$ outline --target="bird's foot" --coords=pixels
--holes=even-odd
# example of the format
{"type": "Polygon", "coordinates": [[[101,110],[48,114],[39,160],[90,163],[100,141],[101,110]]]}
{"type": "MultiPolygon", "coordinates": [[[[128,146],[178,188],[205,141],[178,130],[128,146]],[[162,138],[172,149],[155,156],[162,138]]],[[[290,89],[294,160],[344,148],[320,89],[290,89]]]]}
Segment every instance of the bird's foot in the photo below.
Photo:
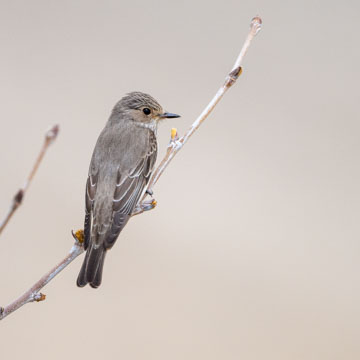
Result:
{"type": "Polygon", "coordinates": [[[151,210],[155,208],[157,204],[157,201],[154,199],[149,199],[151,200],[146,200],[138,204],[135,208],[131,215],[132,216],[151,210]]]}

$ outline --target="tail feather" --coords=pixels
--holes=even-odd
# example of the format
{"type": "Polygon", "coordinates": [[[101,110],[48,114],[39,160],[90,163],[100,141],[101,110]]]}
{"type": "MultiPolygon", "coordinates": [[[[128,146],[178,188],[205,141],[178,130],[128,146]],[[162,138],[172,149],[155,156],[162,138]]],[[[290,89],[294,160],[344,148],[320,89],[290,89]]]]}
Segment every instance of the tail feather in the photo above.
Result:
{"type": "Polygon", "coordinates": [[[106,250],[103,246],[96,248],[94,246],[90,246],[88,249],[82,266],[77,280],[77,286],[82,287],[89,283],[93,288],[97,288],[101,283],[103,267],[106,250]]]}
{"type": "Polygon", "coordinates": [[[101,257],[99,260],[99,264],[94,277],[92,281],[91,280],[90,285],[92,288],[96,288],[100,286],[101,285],[103,268],[106,251],[105,249],[102,253],[101,257]]]}
{"type": "Polygon", "coordinates": [[[86,268],[89,256],[89,252],[87,251],[85,255],[85,257],[79,274],[77,280],[77,286],[79,287],[83,287],[88,283],[86,279],[86,268]]]}

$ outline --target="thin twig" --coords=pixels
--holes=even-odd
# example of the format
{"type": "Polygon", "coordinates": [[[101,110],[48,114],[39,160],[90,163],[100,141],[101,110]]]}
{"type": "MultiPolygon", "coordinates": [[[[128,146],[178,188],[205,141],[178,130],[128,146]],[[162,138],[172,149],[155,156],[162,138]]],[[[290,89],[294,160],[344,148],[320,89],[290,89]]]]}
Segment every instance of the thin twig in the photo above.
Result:
{"type": "MultiPolygon", "coordinates": [[[[238,56],[232,69],[226,78],[224,83],[203,111],[184,135],[180,139],[178,137],[176,129],[172,129],[171,138],[165,156],[153,174],[150,180],[147,188],[148,192],[152,193],[153,188],[171,161],[200,126],[209,115],[230,87],[236,82],[242,71],[241,64],[246,53],[253,39],[261,29],[262,23],[261,17],[257,16],[252,19],[249,32],[242,48],[238,56]]],[[[145,206],[141,210],[141,206],[145,201],[147,194],[146,192],[141,200],[140,205],[132,215],[137,215],[149,209],[149,208],[145,206]]]]}
{"type": "Polygon", "coordinates": [[[7,214],[0,224],[0,235],[4,229],[17,209],[21,204],[26,192],[28,189],[34,176],[35,175],[42,160],[49,146],[53,143],[57,136],[59,131],[59,125],[55,125],[46,132],[44,142],[42,147],[34,164],[32,169],[25,182],[22,188],[20,188],[13,198],[11,205],[7,214]]]}
{"type": "MultiPolygon", "coordinates": [[[[259,16],[252,19],[249,33],[232,70],[228,75],[223,86],[218,91],[214,97],[183,137],[179,138],[176,129],[172,129],[171,134],[171,139],[165,156],[153,174],[148,186],[149,194],[170,162],[176,154],[183,146],[208,116],[229,88],[234,84],[241,73],[241,62],[249,47],[252,40],[260,30],[262,21],[259,16]]],[[[25,293],[12,303],[4,308],[0,308],[0,320],[29,302],[37,301],[41,301],[45,299],[45,295],[38,292],[78,256],[84,251],[82,244],[83,242],[83,230],[79,230],[73,235],[76,241],[69,253],[62,261],[47,273],[25,293]]],[[[146,193],[137,206],[132,215],[136,215],[152,209],[156,206],[156,200],[145,200],[146,193]]],[[[30,182],[38,166],[48,145],[44,145],[43,149],[34,168],[27,181],[30,182]]],[[[25,183],[25,186],[21,190],[27,189],[29,183],[25,183]]]]}
{"type": "Polygon", "coordinates": [[[82,244],[79,240],[82,235],[78,235],[79,231],[77,234],[73,234],[75,242],[71,249],[69,253],[64,259],[48,272],[28,290],[22,295],[20,297],[4,308],[0,307],[0,320],[4,319],[4,318],[24,305],[28,303],[36,301],[37,302],[45,300],[46,296],[39,291],[52,280],[67,266],[77,257],[84,251],[82,244]]]}

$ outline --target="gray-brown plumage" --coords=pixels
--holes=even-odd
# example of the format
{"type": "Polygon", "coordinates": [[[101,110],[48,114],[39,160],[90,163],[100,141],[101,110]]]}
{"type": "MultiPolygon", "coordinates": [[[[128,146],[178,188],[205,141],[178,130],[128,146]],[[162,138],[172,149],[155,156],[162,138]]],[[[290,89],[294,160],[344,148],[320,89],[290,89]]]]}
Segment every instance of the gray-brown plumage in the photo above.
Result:
{"type": "Polygon", "coordinates": [[[88,283],[96,289],[101,283],[105,252],[113,246],[121,231],[128,221],[134,208],[145,190],[155,164],[157,153],[156,131],[159,120],[166,118],[180,117],[178,115],[164,112],[159,103],[149,95],[139,92],[131,92],[116,104],[106,125],[98,139],[91,160],[86,187],[86,205],[84,229],[84,245],[86,252],[85,258],[77,280],[77,285],[83,287],[88,283]]]}

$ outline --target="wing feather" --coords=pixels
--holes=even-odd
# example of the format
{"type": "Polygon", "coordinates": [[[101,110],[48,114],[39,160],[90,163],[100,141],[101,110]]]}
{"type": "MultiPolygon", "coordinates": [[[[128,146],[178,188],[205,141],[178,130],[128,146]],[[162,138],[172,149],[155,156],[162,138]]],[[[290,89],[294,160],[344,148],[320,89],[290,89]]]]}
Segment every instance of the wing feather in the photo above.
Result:
{"type": "Polygon", "coordinates": [[[84,246],[85,250],[87,249],[90,241],[91,223],[92,223],[91,219],[91,215],[94,203],[95,195],[97,187],[98,172],[97,174],[91,175],[91,173],[88,177],[86,186],[85,203],[85,210],[84,233],[84,246]]]}
{"type": "Polygon", "coordinates": [[[156,160],[157,152],[157,144],[155,134],[151,131],[149,139],[149,145],[148,150],[145,154],[134,167],[125,173],[121,172],[120,167],[118,170],[116,186],[115,186],[113,198],[113,212],[111,228],[109,233],[105,240],[105,248],[109,248],[113,245],[119,234],[129,219],[133,210],[137,204],[149,180],[156,160]]]}

